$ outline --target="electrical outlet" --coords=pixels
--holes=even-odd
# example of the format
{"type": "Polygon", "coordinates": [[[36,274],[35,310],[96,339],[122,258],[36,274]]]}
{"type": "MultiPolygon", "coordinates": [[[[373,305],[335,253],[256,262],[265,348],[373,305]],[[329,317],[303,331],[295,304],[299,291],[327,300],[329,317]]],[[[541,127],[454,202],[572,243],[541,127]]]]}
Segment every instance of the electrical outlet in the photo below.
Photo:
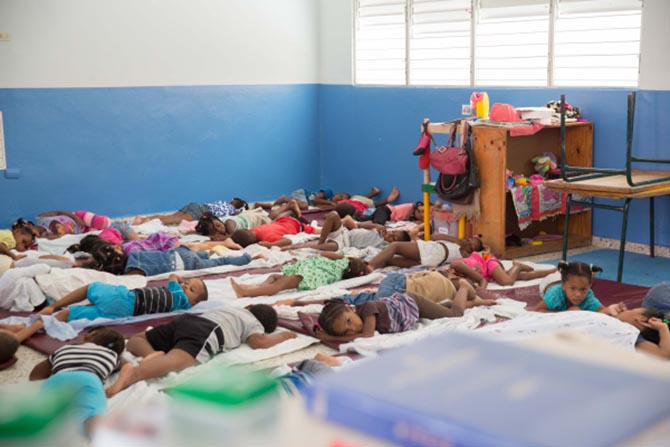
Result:
{"type": "Polygon", "coordinates": [[[0,32],[0,41],[10,41],[11,39],[10,33],[8,32],[0,32]]]}
{"type": "Polygon", "coordinates": [[[468,116],[471,115],[471,105],[469,104],[463,104],[461,114],[464,115],[468,116]]]}

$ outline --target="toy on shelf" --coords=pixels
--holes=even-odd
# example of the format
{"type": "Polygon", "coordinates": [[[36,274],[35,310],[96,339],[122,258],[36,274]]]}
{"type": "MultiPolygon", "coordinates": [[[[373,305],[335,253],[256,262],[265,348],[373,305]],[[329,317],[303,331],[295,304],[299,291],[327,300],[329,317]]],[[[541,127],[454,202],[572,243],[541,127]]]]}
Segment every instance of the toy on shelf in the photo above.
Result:
{"type": "Polygon", "coordinates": [[[541,155],[532,158],[531,161],[534,165],[534,169],[540,176],[546,177],[549,171],[557,169],[557,160],[555,154],[550,152],[546,152],[541,155]]]}

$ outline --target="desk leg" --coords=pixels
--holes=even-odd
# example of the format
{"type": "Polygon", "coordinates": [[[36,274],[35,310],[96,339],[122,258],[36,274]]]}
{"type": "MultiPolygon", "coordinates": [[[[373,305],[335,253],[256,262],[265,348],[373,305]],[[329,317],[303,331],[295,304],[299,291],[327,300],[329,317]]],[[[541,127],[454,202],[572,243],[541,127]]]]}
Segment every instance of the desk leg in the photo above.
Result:
{"type": "Polygon", "coordinates": [[[568,240],[569,230],[569,222],[570,212],[571,208],[572,194],[568,194],[566,200],[566,208],[564,220],[564,228],[563,243],[562,256],[562,260],[567,261],[568,240]]]}
{"type": "Polygon", "coordinates": [[[650,257],[655,257],[655,250],[654,248],[655,244],[654,223],[654,197],[650,197],[650,206],[649,210],[650,214],[650,257]]]}
{"type": "Polygon", "coordinates": [[[631,198],[627,198],[622,208],[623,216],[622,228],[621,237],[621,243],[619,252],[619,256],[617,278],[617,282],[622,282],[622,275],[626,241],[627,223],[629,207],[631,198]]]}

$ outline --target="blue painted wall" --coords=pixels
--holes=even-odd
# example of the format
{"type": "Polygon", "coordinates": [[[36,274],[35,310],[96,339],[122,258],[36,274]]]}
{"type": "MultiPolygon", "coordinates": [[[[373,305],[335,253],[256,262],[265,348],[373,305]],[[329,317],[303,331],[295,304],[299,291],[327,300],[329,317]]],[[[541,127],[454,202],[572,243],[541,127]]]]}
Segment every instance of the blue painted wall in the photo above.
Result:
{"type": "Polygon", "coordinates": [[[18,216],[31,217],[40,212],[56,209],[70,210],[85,209],[115,217],[142,213],[175,210],[190,201],[227,200],[237,195],[252,199],[268,199],[300,187],[316,187],[319,183],[318,117],[317,113],[318,85],[282,85],[230,86],[216,87],[177,87],[46,89],[0,89],[0,109],[3,113],[8,169],[20,169],[20,179],[9,179],[0,171],[0,228],[7,228],[18,216]]]}
{"type": "MultiPolygon", "coordinates": [[[[468,103],[472,89],[457,88],[383,87],[321,85],[319,93],[320,136],[322,157],[322,184],[341,190],[356,192],[369,190],[370,185],[378,185],[386,194],[394,184],[401,188],[401,202],[421,200],[420,186],[422,175],[412,154],[420,133],[420,124],[425,116],[435,121],[446,121],[460,117],[461,104],[468,103]]],[[[581,108],[584,117],[594,122],[594,166],[622,168],[625,160],[627,89],[514,89],[486,88],[492,103],[509,103],[518,106],[532,106],[541,105],[565,92],[568,102],[581,108]]],[[[639,91],[637,99],[636,128],[635,132],[636,155],[670,159],[670,120],[666,117],[670,107],[670,91],[639,91]]],[[[648,200],[633,201],[627,239],[632,242],[648,243],[648,200]]],[[[596,210],[594,214],[593,235],[619,239],[621,214],[610,211],[596,210]]],[[[670,245],[670,199],[664,197],[656,200],[656,244],[670,245]]]]}

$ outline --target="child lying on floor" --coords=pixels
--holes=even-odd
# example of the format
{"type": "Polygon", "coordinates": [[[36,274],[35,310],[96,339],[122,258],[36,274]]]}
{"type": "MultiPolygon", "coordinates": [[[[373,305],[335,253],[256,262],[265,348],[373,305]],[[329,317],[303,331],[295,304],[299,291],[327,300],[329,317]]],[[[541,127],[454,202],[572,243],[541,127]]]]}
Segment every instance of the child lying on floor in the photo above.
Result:
{"type": "Polygon", "coordinates": [[[467,237],[461,239],[446,235],[433,235],[431,241],[420,240],[407,242],[393,242],[383,249],[379,254],[368,262],[373,269],[378,269],[387,266],[409,267],[420,265],[427,267],[436,267],[450,263],[459,258],[466,257],[476,251],[482,251],[484,247],[480,237],[467,237]]]}
{"type": "Polygon", "coordinates": [[[433,319],[463,316],[466,300],[474,298],[474,288],[461,286],[453,300],[443,304],[438,304],[417,295],[396,293],[391,296],[365,302],[354,307],[339,299],[335,299],[327,301],[318,319],[318,326],[315,330],[316,337],[323,341],[341,342],[346,343],[360,337],[371,337],[377,332],[382,334],[403,332],[416,329],[420,318],[433,319]]]}
{"type": "Polygon", "coordinates": [[[489,282],[493,281],[498,284],[504,286],[509,286],[514,284],[518,280],[526,281],[545,277],[557,271],[556,268],[536,271],[531,266],[515,261],[510,269],[505,270],[499,260],[492,254],[488,252],[473,252],[467,257],[454,260],[449,266],[453,271],[470,279],[476,284],[478,289],[486,289],[489,282]]]}
{"type": "MultiPolygon", "coordinates": [[[[349,216],[341,219],[336,210],[327,214],[320,235],[319,243],[311,248],[328,251],[337,251],[349,247],[353,247],[359,249],[364,249],[368,247],[380,248],[391,242],[398,241],[409,241],[410,237],[408,233],[404,231],[387,231],[385,227],[372,223],[357,222],[349,216]]],[[[294,246],[287,246],[284,250],[292,248],[294,246]]]]}
{"type": "Polygon", "coordinates": [[[291,240],[283,236],[288,235],[294,235],[303,232],[311,234],[315,232],[314,227],[301,223],[301,212],[296,202],[293,200],[287,203],[288,211],[279,216],[271,223],[258,226],[254,228],[246,229],[238,229],[232,233],[231,239],[242,247],[246,247],[255,243],[266,247],[291,245],[291,240]]]}
{"type": "Polygon", "coordinates": [[[366,275],[371,272],[366,263],[359,258],[347,258],[335,253],[324,253],[320,256],[311,257],[282,266],[282,274],[271,274],[263,283],[256,285],[237,284],[231,277],[231,284],[238,298],[275,295],[281,291],[298,288],[300,290],[310,290],[342,280],[366,275]]]}
{"type": "Polygon", "coordinates": [[[271,305],[258,304],[244,308],[225,306],[197,315],[184,315],[171,322],[146,331],[131,338],[128,343],[128,352],[145,358],[136,368],[129,364],[123,367],[116,382],[107,389],[107,396],[111,397],[136,382],[152,378],[161,377],[171,372],[178,372],[208,360],[216,354],[236,348],[245,342],[253,349],[265,349],[297,336],[294,332],[284,331],[273,334],[277,326],[277,313],[271,305]]]}
{"type": "Polygon", "coordinates": [[[593,277],[593,272],[602,272],[601,267],[576,261],[571,262],[559,261],[558,266],[558,272],[554,275],[547,276],[545,283],[540,285],[540,291],[543,295],[543,300],[539,302],[535,309],[539,312],[553,312],[569,310],[580,310],[600,312],[613,316],[626,309],[623,303],[614,304],[606,307],[596,298],[591,288],[593,277]],[[560,284],[556,284],[556,275],[560,276],[560,284]]]}
{"type": "Polygon", "coordinates": [[[119,332],[108,328],[97,328],[88,333],[81,344],[67,345],[58,349],[46,360],[36,365],[30,373],[30,380],[36,380],[47,379],[43,387],[43,392],[58,390],[74,391],[74,417],[77,423],[81,425],[85,434],[90,435],[97,421],[105,412],[107,400],[105,394],[103,383],[121,364],[121,356],[125,347],[125,340],[119,332]]]}
{"type": "MultiPolygon", "coordinates": [[[[338,298],[349,304],[357,305],[369,301],[391,296],[395,293],[407,293],[420,296],[436,303],[454,299],[458,289],[463,287],[467,290],[472,289],[472,285],[466,280],[462,278],[450,279],[447,273],[435,271],[423,271],[409,274],[388,273],[379,284],[377,291],[368,292],[364,291],[354,294],[343,295],[338,298]]],[[[473,293],[468,292],[468,301],[464,304],[466,308],[482,305],[496,305],[496,300],[483,299],[473,293]]],[[[276,305],[300,306],[315,303],[322,303],[326,300],[307,300],[287,299],[276,301],[276,305]]]]}
{"type": "Polygon", "coordinates": [[[183,279],[176,275],[172,274],[166,287],[147,287],[130,290],[121,284],[117,286],[99,282],[94,282],[73,291],[53,304],[46,306],[39,314],[49,315],[72,304],[88,299],[92,305],[84,306],[72,306],[58,313],[55,317],[61,321],[71,321],[81,319],[94,320],[98,318],[116,319],[139,315],[170,312],[189,309],[198,303],[207,300],[208,294],[207,288],[202,280],[197,278],[183,279]]]}
{"type": "Polygon", "coordinates": [[[200,235],[209,236],[212,241],[220,241],[228,239],[232,233],[239,229],[249,229],[254,228],[271,223],[271,219],[265,211],[260,208],[244,211],[237,215],[221,219],[209,213],[206,213],[199,219],[196,230],[200,235]]]}
{"type": "Polygon", "coordinates": [[[226,265],[246,265],[253,259],[248,253],[235,257],[230,256],[226,257],[210,258],[209,253],[201,251],[194,251],[184,245],[164,252],[157,251],[135,252],[127,256],[111,244],[99,244],[93,248],[91,254],[96,263],[99,270],[114,274],[135,274],[150,276],[181,270],[197,270],[226,265]]]}

